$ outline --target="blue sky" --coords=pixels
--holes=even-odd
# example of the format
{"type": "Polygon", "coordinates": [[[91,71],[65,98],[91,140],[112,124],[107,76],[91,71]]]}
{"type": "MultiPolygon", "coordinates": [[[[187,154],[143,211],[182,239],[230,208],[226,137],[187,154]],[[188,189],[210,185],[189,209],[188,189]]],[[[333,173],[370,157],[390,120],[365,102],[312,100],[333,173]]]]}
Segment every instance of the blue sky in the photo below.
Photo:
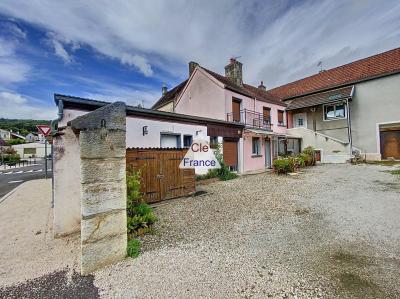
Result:
{"type": "Polygon", "coordinates": [[[191,59],[221,74],[230,57],[239,56],[244,65],[244,81],[257,86],[262,79],[269,89],[318,72],[317,62],[322,61],[323,68],[327,69],[400,46],[400,2],[396,0],[330,1],[235,1],[231,0],[209,1],[100,1],[13,0],[0,2],[0,117],[50,119],[57,116],[52,93],[61,93],[110,101],[123,100],[133,105],[142,104],[148,108],[160,97],[162,84],[172,87],[187,77],[187,64],[191,59]]]}

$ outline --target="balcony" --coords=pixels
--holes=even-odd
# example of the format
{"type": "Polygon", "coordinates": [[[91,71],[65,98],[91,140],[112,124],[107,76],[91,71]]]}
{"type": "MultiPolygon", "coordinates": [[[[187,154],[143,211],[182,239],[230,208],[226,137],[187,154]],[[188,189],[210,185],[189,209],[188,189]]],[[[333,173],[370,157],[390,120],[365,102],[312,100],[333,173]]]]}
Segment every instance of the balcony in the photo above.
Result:
{"type": "Polygon", "coordinates": [[[245,109],[243,110],[238,111],[240,112],[233,113],[235,112],[227,113],[227,121],[230,122],[235,122],[244,124],[247,127],[262,129],[270,131],[272,130],[271,127],[272,125],[270,121],[270,118],[264,118],[263,114],[261,113],[245,109]]]}

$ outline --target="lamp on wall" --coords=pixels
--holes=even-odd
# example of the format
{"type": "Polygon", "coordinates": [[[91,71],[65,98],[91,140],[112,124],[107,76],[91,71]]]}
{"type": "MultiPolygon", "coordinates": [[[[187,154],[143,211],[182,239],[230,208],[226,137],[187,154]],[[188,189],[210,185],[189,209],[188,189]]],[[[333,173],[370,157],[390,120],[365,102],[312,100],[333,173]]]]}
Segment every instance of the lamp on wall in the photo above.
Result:
{"type": "Polygon", "coordinates": [[[143,126],[142,129],[143,136],[147,135],[148,133],[148,126],[143,126]]]}

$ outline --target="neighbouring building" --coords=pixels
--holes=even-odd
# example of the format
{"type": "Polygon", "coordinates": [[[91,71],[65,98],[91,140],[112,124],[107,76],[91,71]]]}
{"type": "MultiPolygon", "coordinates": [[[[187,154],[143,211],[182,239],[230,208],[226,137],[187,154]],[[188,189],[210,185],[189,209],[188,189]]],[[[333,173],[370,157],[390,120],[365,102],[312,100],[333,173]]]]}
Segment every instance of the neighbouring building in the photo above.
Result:
{"type": "Polygon", "coordinates": [[[19,155],[21,159],[34,158],[43,158],[47,155],[48,156],[52,154],[52,148],[51,144],[47,143],[45,149],[45,145],[44,143],[34,142],[30,142],[32,143],[28,143],[12,145],[12,147],[19,155]]]}
{"type": "Polygon", "coordinates": [[[189,62],[189,79],[184,81],[168,92],[163,86],[163,96],[151,107],[157,110],[174,112],[227,121],[233,123],[242,123],[245,127],[241,138],[224,138],[222,145],[224,161],[231,169],[243,173],[264,170],[271,167],[273,159],[279,155],[298,153],[300,149],[300,138],[286,135],[286,116],[285,112],[286,104],[282,101],[271,96],[262,82],[258,87],[245,84],[242,77],[242,63],[233,58],[225,68],[225,77],[201,66],[194,62],[189,62]],[[239,160],[244,162],[239,164],[239,160]]]}
{"type": "Polygon", "coordinates": [[[19,134],[19,132],[15,133],[16,132],[0,129],[0,138],[6,141],[10,140],[15,139],[25,140],[25,137],[19,134]]]}
{"type": "Polygon", "coordinates": [[[33,133],[30,133],[26,135],[25,138],[26,142],[34,142],[38,140],[38,138],[37,134],[33,133]]]}
{"type": "Polygon", "coordinates": [[[323,162],[345,162],[355,155],[367,160],[378,160],[391,158],[400,159],[400,48],[389,51],[321,72],[317,74],[288,84],[277,89],[276,98],[284,101],[288,105],[286,109],[288,117],[288,134],[302,138],[304,146],[312,145],[321,151],[321,158],[323,162]]]}
{"type": "Polygon", "coordinates": [[[225,77],[206,69],[193,62],[189,62],[189,79],[184,81],[169,91],[164,87],[162,97],[154,104],[153,109],[175,112],[243,123],[245,127],[242,143],[238,142],[236,146],[227,145],[228,151],[223,151],[228,162],[236,160],[231,156],[242,157],[244,167],[238,171],[244,172],[262,169],[264,164],[267,168],[277,155],[295,153],[308,146],[318,149],[322,163],[343,163],[355,156],[368,160],[378,160],[392,158],[400,160],[400,48],[392,50],[331,69],[322,71],[315,75],[271,89],[266,89],[262,81],[258,88],[242,82],[242,64],[233,58],[225,68],[225,77]]]}

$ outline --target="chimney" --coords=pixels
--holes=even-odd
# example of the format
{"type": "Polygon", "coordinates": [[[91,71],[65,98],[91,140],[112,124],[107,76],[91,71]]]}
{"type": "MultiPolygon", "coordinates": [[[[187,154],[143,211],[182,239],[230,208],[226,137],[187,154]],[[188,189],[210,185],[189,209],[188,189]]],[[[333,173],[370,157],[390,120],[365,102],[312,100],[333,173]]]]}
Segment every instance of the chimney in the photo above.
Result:
{"type": "Polygon", "coordinates": [[[231,81],[240,86],[243,86],[242,73],[242,63],[238,61],[234,58],[232,58],[231,57],[230,62],[226,67],[225,65],[225,76],[231,80],[231,81]]]}
{"type": "Polygon", "coordinates": [[[165,95],[167,92],[168,91],[166,86],[164,83],[162,86],[162,95],[165,95]]]}
{"type": "Polygon", "coordinates": [[[262,83],[264,82],[262,80],[261,83],[258,87],[260,89],[266,90],[266,86],[262,83]]]}
{"type": "Polygon", "coordinates": [[[196,67],[196,66],[200,65],[196,62],[190,61],[189,64],[189,77],[191,76],[193,72],[196,67]]]}

